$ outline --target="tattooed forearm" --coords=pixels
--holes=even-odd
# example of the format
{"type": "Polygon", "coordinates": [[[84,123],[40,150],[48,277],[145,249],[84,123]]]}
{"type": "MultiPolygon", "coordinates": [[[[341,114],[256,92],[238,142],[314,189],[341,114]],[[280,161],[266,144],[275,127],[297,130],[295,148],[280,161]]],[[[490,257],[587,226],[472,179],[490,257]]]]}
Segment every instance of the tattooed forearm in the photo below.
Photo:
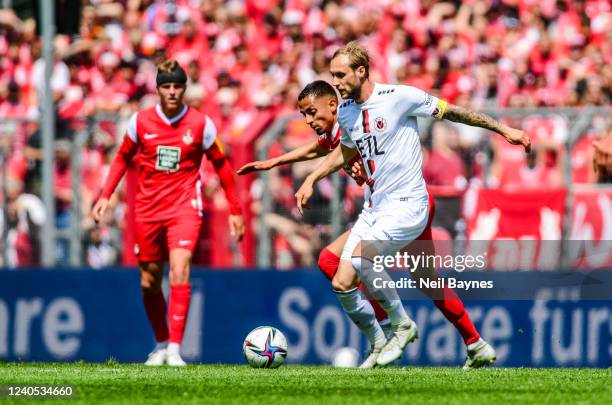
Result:
{"type": "Polygon", "coordinates": [[[444,118],[451,121],[463,123],[471,126],[475,126],[485,128],[501,134],[503,131],[504,125],[488,115],[475,111],[466,109],[452,104],[449,104],[444,114],[444,118]]]}

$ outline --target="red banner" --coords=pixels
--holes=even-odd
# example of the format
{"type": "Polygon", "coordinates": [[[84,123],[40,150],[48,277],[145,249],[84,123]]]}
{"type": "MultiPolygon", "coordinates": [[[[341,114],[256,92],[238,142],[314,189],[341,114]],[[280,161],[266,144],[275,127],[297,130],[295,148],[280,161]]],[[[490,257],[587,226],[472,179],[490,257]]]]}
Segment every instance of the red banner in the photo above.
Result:
{"type": "Polygon", "coordinates": [[[612,267],[612,188],[578,187],[574,190],[573,196],[572,217],[570,231],[568,236],[570,240],[568,244],[568,256],[572,265],[589,268],[612,267]]]}
{"type": "Polygon", "coordinates": [[[468,238],[476,240],[507,239],[515,239],[558,240],[562,237],[563,216],[565,200],[565,190],[506,192],[495,190],[481,189],[478,194],[475,213],[468,222],[468,238]]]}
{"type": "Polygon", "coordinates": [[[560,253],[562,246],[562,237],[565,197],[567,193],[563,190],[508,192],[483,189],[478,192],[475,212],[468,220],[468,252],[473,255],[487,254],[487,266],[492,269],[511,270],[541,268],[558,268],[560,264],[560,253]]]}
{"type": "Polygon", "coordinates": [[[486,252],[488,267],[496,269],[514,270],[520,269],[588,268],[592,269],[612,267],[612,189],[591,186],[574,188],[572,196],[570,227],[566,235],[567,241],[561,241],[562,235],[566,191],[562,190],[517,192],[508,193],[496,190],[478,190],[474,213],[467,221],[468,227],[468,251],[473,254],[486,252]]]}

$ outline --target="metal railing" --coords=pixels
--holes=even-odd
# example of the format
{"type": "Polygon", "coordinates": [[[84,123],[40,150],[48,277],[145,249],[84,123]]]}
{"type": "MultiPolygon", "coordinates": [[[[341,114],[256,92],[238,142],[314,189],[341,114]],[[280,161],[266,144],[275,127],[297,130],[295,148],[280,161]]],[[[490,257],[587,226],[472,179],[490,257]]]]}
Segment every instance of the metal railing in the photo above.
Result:
{"type": "MultiPolygon", "coordinates": [[[[567,139],[563,146],[566,157],[563,162],[563,175],[564,183],[568,190],[565,205],[564,223],[562,229],[563,240],[566,242],[571,223],[572,193],[572,166],[571,155],[572,149],[589,128],[596,116],[602,116],[606,119],[611,119],[612,107],[587,107],[583,108],[519,108],[488,110],[482,111],[498,119],[518,119],[522,121],[526,118],[535,116],[539,117],[558,116],[565,117],[569,124],[567,130],[567,139]]],[[[259,215],[259,228],[257,250],[257,265],[268,269],[271,265],[274,254],[270,228],[264,218],[265,213],[270,212],[273,204],[273,198],[269,188],[269,172],[263,171],[258,174],[264,188],[261,201],[262,209],[259,215]]],[[[289,123],[294,120],[301,119],[301,115],[296,113],[279,117],[264,134],[256,145],[258,160],[268,159],[270,146],[285,134],[289,123]]],[[[343,217],[342,194],[344,190],[340,185],[338,172],[333,177],[335,193],[331,202],[332,208],[327,222],[333,226],[333,235],[336,236],[343,232],[344,228],[343,217]]],[[[434,122],[429,119],[419,120],[421,136],[428,131],[428,127],[434,122]]],[[[483,165],[485,184],[487,184],[491,168],[485,153],[485,161],[483,165]]],[[[489,141],[481,144],[485,148],[490,148],[489,141]]],[[[608,132],[610,123],[608,122],[608,132]]]]}
{"type": "MultiPolygon", "coordinates": [[[[71,164],[73,198],[70,209],[70,228],[57,230],[53,219],[49,215],[46,220],[52,227],[55,236],[51,245],[45,248],[53,254],[52,263],[55,264],[55,245],[58,238],[67,239],[70,247],[68,262],[70,266],[83,266],[83,243],[84,239],[83,216],[79,191],[83,183],[81,176],[82,152],[88,140],[92,137],[100,121],[109,120],[115,124],[120,120],[118,115],[106,115],[89,119],[74,132],[72,137],[71,164]]],[[[485,111],[497,118],[511,118],[521,120],[531,116],[543,116],[559,115],[565,117],[567,122],[567,139],[563,146],[566,157],[563,162],[563,172],[564,184],[569,191],[565,206],[566,214],[570,212],[573,201],[571,192],[573,188],[571,152],[573,147],[587,131],[597,117],[603,117],[605,128],[610,133],[610,126],[612,107],[592,107],[578,109],[571,108],[555,109],[512,109],[485,111]]],[[[257,219],[258,223],[256,244],[257,266],[263,268],[270,268],[275,254],[273,240],[274,233],[264,215],[274,211],[274,198],[270,188],[270,173],[266,171],[257,173],[263,189],[261,196],[261,208],[257,219]]],[[[337,173],[330,178],[334,192],[325,211],[327,216],[325,223],[327,235],[333,239],[345,230],[350,220],[345,210],[343,199],[346,181],[337,173]]],[[[279,117],[258,140],[256,144],[256,155],[259,160],[267,160],[272,145],[283,137],[290,122],[303,119],[296,113],[279,117]]],[[[8,227],[7,194],[7,162],[10,158],[10,149],[0,149],[0,161],[2,165],[2,244],[1,253],[3,266],[7,264],[7,232],[8,227]]],[[[571,216],[565,214],[563,228],[563,240],[567,239],[570,226],[571,216]]],[[[4,137],[11,135],[10,120],[3,120],[4,130],[4,137]]],[[[422,134],[427,132],[430,121],[420,122],[422,134]]],[[[113,242],[118,244],[120,237],[119,232],[114,232],[113,242]]],[[[488,177],[489,165],[484,164],[485,178],[488,177]]],[[[18,124],[25,120],[13,120],[18,124]]]]}
{"type": "MultiPolygon", "coordinates": [[[[71,267],[84,266],[83,255],[84,230],[82,225],[84,220],[81,193],[83,182],[81,170],[82,166],[82,155],[88,140],[93,136],[96,127],[101,119],[110,119],[117,122],[118,116],[101,116],[91,119],[79,121],[78,129],[70,131],[71,135],[68,139],[71,145],[70,154],[70,172],[72,195],[70,203],[70,219],[68,228],[58,229],[55,222],[56,219],[50,209],[48,203],[44,202],[46,220],[36,236],[41,237],[40,254],[41,264],[53,266],[57,265],[58,242],[67,240],[68,251],[67,264],[71,267]],[[51,239],[45,238],[45,227],[50,229],[51,239]]],[[[2,197],[2,220],[1,267],[8,265],[9,245],[7,237],[10,225],[8,219],[8,163],[12,153],[12,145],[15,139],[9,139],[19,130],[25,131],[25,126],[34,124],[38,126],[39,122],[23,119],[4,119],[2,131],[0,137],[4,137],[4,147],[0,147],[0,160],[2,164],[2,172],[0,189],[2,197]]],[[[45,166],[41,177],[41,189],[53,187],[54,178],[54,166],[55,158],[53,154],[54,143],[51,143],[51,173],[44,173],[45,166]]],[[[55,200],[53,188],[51,188],[52,200],[55,200]]],[[[42,199],[42,193],[37,196],[42,199]]],[[[115,239],[114,244],[119,243],[115,239]]],[[[39,125],[38,131],[42,130],[39,125]]]]}

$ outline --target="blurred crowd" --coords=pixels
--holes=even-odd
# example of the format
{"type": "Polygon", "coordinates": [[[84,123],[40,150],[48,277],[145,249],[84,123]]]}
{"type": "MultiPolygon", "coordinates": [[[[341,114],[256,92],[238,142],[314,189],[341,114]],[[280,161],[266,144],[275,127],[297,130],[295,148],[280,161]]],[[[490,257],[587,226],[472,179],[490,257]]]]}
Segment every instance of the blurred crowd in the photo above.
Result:
{"type": "MultiPolygon", "coordinates": [[[[330,79],[327,66],[334,49],[356,38],[371,51],[371,78],[376,81],[410,84],[466,107],[489,110],[505,107],[568,107],[610,104],[612,97],[612,4],[607,0],[472,0],[466,1],[402,0],[81,0],[79,33],[54,36],[55,59],[51,87],[57,108],[56,169],[57,227],[69,229],[72,197],[70,158],[76,132],[86,127],[88,136],[82,153],[80,201],[85,235],[86,262],[95,267],[114,263],[120,255],[110,227],[97,228],[85,215],[95,198],[131,112],[156,104],[155,87],[156,62],[173,57],[186,69],[190,81],[185,101],[211,116],[225,143],[240,137],[262,111],[279,116],[294,110],[300,88],[316,78],[330,79]]],[[[610,116],[597,117],[568,157],[561,146],[569,139],[571,116],[532,116],[518,123],[535,139],[534,152],[526,158],[496,140],[488,142],[484,132],[455,125],[424,123],[425,175],[430,185],[446,196],[462,193],[474,181],[494,187],[517,189],[563,186],[561,166],[565,159],[572,159],[574,181],[596,183],[589,160],[591,140],[611,132],[610,116]]],[[[42,223],[41,215],[27,215],[37,210],[19,199],[36,200],[40,194],[40,161],[42,154],[37,121],[43,87],[44,65],[35,19],[20,19],[11,9],[1,9],[0,20],[0,143],[3,154],[3,176],[7,178],[8,226],[17,242],[42,223]]],[[[298,226],[295,237],[284,238],[294,260],[287,265],[311,263],[310,253],[294,253],[312,251],[312,234],[298,226]]],[[[285,202],[282,190],[293,189],[301,175],[298,169],[285,169],[278,174],[277,207],[286,206],[288,213],[281,218],[297,221],[285,202]]],[[[278,143],[278,153],[312,138],[312,133],[297,122],[289,128],[288,140],[278,143]]],[[[359,191],[348,185],[345,206],[358,204],[359,191]]],[[[121,197],[110,225],[121,227],[121,197]]],[[[269,219],[279,229],[291,229],[277,218],[269,219]]],[[[31,238],[22,250],[27,253],[37,243],[31,238]]],[[[322,184],[321,199],[327,202],[328,190],[322,184]]],[[[60,249],[58,258],[65,261],[68,255],[60,249]]]]}

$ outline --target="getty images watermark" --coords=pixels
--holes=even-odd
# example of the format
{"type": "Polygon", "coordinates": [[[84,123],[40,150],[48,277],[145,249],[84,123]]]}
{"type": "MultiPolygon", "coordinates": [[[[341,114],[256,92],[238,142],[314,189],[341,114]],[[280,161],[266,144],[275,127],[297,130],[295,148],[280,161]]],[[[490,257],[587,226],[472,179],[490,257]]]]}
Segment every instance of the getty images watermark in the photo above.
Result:
{"type": "Polygon", "coordinates": [[[412,241],[407,245],[402,241],[363,241],[360,256],[353,256],[352,260],[360,279],[370,294],[398,295],[402,299],[424,299],[424,295],[431,299],[443,299],[448,293],[448,289],[455,290],[463,299],[482,300],[532,300],[547,290],[561,297],[576,297],[581,300],[608,300],[612,289],[612,253],[604,257],[611,249],[593,254],[594,249],[585,249],[586,241],[567,241],[563,244],[558,241],[520,240],[505,240],[483,241],[412,241]],[[599,263],[597,268],[592,263],[599,263]]]}
{"type": "MultiPolygon", "coordinates": [[[[479,255],[442,255],[421,253],[415,254],[407,252],[397,252],[391,255],[375,255],[372,260],[372,272],[377,273],[388,271],[400,271],[404,270],[414,273],[418,271],[425,272],[430,270],[439,269],[453,270],[461,273],[467,269],[482,271],[486,269],[486,252],[479,255]]],[[[430,273],[429,277],[402,277],[398,280],[387,279],[383,277],[373,277],[371,281],[374,288],[380,289],[387,288],[401,289],[406,288],[415,289],[441,289],[448,288],[464,290],[477,289],[494,289],[494,281],[461,280],[454,277],[435,277],[430,273]]]]}

